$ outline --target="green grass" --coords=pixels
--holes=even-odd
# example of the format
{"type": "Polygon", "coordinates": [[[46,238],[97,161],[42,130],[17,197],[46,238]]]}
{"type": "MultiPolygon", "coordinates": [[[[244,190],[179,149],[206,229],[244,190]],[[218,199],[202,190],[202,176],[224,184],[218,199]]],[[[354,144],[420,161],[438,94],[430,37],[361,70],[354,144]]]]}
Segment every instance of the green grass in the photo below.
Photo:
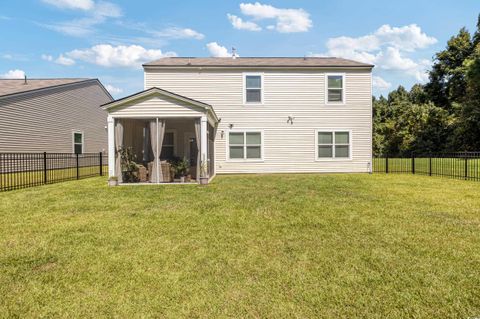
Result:
{"type": "Polygon", "coordinates": [[[0,313],[2,317],[198,317],[202,318],[223,317],[428,318],[471,318],[480,316],[480,184],[473,182],[408,175],[387,175],[339,174],[322,175],[219,176],[207,188],[196,185],[128,186],[107,188],[105,178],[95,178],[0,193],[0,313]]]}

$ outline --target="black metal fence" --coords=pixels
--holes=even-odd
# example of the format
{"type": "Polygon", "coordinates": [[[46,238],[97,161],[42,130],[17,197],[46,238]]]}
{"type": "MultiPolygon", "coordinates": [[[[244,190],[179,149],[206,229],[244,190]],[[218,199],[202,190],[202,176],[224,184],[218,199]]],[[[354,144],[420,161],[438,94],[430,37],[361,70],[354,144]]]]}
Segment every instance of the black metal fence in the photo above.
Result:
{"type": "Polygon", "coordinates": [[[107,159],[105,155],[101,153],[86,153],[82,154],[62,153],[0,153],[0,191],[5,191],[48,184],[97,176],[102,176],[106,170],[107,159]]]}
{"type": "Polygon", "coordinates": [[[409,157],[392,157],[386,156],[374,158],[373,165],[373,171],[379,173],[407,173],[434,176],[439,176],[467,180],[480,181],[480,152],[454,152],[450,153],[418,154],[413,154],[409,157]]]}

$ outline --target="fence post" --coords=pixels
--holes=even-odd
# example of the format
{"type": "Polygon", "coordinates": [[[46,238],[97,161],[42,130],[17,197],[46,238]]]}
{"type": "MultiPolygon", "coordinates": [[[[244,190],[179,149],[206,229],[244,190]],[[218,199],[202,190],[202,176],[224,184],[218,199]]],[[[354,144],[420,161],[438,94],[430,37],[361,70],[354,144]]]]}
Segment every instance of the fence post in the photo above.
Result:
{"type": "Polygon", "coordinates": [[[432,155],[430,152],[429,159],[429,176],[432,176],[432,155]]]}
{"type": "Polygon", "coordinates": [[[47,175],[47,154],[45,151],[43,154],[43,158],[44,174],[44,184],[47,184],[48,180],[47,175]]]}
{"type": "Polygon", "coordinates": [[[102,152],[99,152],[99,172],[100,176],[103,176],[103,169],[102,156],[102,152]]]}
{"type": "Polygon", "coordinates": [[[389,165],[388,156],[386,156],[385,159],[386,160],[385,167],[385,171],[388,175],[389,171],[389,165]]]}
{"type": "Polygon", "coordinates": [[[415,155],[413,151],[412,153],[412,166],[411,164],[412,168],[412,174],[415,174],[415,155]]]}
{"type": "Polygon", "coordinates": [[[469,179],[468,178],[468,163],[467,152],[465,152],[464,162],[465,162],[464,168],[464,172],[465,180],[469,179]]]}
{"type": "Polygon", "coordinates": [[[79,177],[79,155],[80,154],[76,153],[76,178],[78,181],[79,177]]]}

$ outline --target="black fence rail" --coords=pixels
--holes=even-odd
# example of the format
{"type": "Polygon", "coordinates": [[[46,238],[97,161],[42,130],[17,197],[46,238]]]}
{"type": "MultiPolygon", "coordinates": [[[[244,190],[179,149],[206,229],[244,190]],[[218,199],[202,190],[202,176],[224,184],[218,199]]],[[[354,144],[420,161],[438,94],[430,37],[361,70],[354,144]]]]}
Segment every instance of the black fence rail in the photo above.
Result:
{"type": "Polygon", "coordinates": [[[106,170],[107,159],[105,155],[101,153],[86,153],[82,154],[62,153],[0,153],[0,191],[5,191],[48,184],[97,176],[102,176],[106,170]]]}
{"type": "Polygon", "coordinates": [[[409,157],[392,157],[386,156],[374,158],[373,165],[373,171],[377,173],[407,173],[434,176],[439,176],[467,180],[480,181],[480,152],[453,152],[449,153],[419,154],[413,154],[409,157]]]}

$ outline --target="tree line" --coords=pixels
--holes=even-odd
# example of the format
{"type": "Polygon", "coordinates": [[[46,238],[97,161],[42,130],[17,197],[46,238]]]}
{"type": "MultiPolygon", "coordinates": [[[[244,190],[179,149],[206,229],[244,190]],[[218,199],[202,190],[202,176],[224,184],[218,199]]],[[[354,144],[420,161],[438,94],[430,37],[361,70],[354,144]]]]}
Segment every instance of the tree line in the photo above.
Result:
{"type": "Polygon", "coordinates": [[[429,81],[425,84],[415,84],[409,91],[401,86],[389,93],[387,97],[373,98],[373,147],[374,155],[408,156],[413,152],[418,154],[436,152],[471,151],[480,151],[480,15],[478,16],[476,32],[472,36],[466,28],[461,28],[457,35],[450,38],[445,49],[435,54],[433,66],[429,71],[429,81]]]}

